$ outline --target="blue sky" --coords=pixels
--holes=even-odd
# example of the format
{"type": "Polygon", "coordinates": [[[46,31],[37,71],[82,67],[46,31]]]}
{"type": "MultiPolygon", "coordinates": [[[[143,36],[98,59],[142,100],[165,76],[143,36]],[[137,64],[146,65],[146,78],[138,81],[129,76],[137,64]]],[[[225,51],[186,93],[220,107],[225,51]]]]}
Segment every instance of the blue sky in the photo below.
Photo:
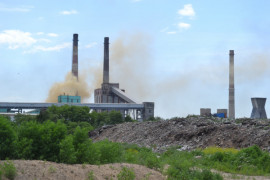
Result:
{"type": "MultiPolygon", "coordinates": [[[[97,84],[93,81],[99,78],[103,56],[103,40],[105,36],[110,37],[110,77],[112,82],[119,82],[130,96],[139,101],[154,101],[156,106],[156,115],[167,118],[175,116],[185,116],[189,114],[199,114],[200,107],[211,108],[213,113],[218,108],[228,108],[228,75],[229,49],[235,50],[235,73],[236,117],[249,117],[252,109],[250,97],[264,97],[269,98],[270,87],[269,83],[270,67],[270,40],[269,36],[270,28],[270,1],[265,0],[251,1],[238,0],[214,1],[206,0],[202,1],[196,0],[99,0],[69,1],[59,0],[55,1],[15,0],[0,0],[0,79],[1,83],[0,96],[0,102],[45,102],[52,84],[63,81],[67,73],[71,70],[72,44],[72,33],[79,33],[79,71],[87,75],[87,82],[91,93],[97,84]]],[[[86,102],[93,102],[93,95],[86,100],[86,102]]],[[[269,115],[269,105],[266,101],[266,111],[269,115]]]]}

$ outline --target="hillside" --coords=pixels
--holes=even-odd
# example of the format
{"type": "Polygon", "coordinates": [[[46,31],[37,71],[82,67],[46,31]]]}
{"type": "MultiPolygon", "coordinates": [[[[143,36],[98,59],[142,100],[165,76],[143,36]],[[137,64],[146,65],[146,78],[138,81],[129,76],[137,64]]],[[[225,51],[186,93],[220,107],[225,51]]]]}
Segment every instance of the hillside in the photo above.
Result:
{"type": "Polygon", "coordinates": [[[132,143],[138,144],[143,146],[152,147],[155,151],[162,152],[170,146],[179,146],[183,150],[189,150],[199,148],[204,148],[209,146],[230,147],[239,148],[248,147],[255,144],[266,150],[270,151],[270,120],[239,119],[231,121],[228,120],[214,119],[204,117],[200,117],[192,116],[194,117],[180,118],[165,121],[149,122],[138,122],[134,123],[130,122],[111,126],[105,126],[88,133],[89,135],[95,142],[104,139],[109,139],[110,141],[132,143]]]}
{"type": "MultiPolygon", "coordinates": [[[[133,169],[137,180],[145,179],[154,180],[163,180],[166,178],[159,172],[148,168],[144,166],[134,164],[120,163],[101,165],[100,166],[96,165],[81,164],[71,165],[59,163],[50,162],[37,160],[12,160],[17,170],[17,175],[14,180],[27,180],[31,179],[54,180],[78,180],[91,179],[90,176],[95,180],[113,179],[117,179],[117,175],[121,172],[122,168],[125,167],[133,169]]],[[[3,175],[3,180],[7,180],[6,179],[3,175]]],[[[0,164],[4,163],[2,161],[0,164]]]]}

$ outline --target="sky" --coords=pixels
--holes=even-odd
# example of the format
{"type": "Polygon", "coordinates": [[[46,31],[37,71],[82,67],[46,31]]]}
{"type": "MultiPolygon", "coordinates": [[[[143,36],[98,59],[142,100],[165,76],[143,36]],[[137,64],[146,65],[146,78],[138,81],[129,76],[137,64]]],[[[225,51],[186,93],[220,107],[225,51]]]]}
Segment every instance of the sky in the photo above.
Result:
{"type": "MultiPolygon", "coordinates": [[[[83,102],[93,103],[94,88],[100,88],[103,58],[103,45],[104,37],[110,37],[110,82],[120,83],[120,88],[125,89],[127,94],[138,102],[155,102],[155,116],[166,118],[177,117],[184,117],[190,114],[199,114],[201,108],[211,108],[213,114],[218,109],[228,108],[229,50],[235,50],[235,99],[236,117],[250,117],[252,109],[251,97],[264,97],[269,99],[270,85],[269,81],[270,75],[270,12],[270,1],[266,0],[226,0],[221,1],[205,0],[74,0],[67,1],[37,0],[0,0],[0,102],[45,102],[52,86],[56,83],[62,82],[71,70],[72,54],[72,40],[74,32],[79,34],[79,65],[80,79],[86,82],[89,95],[83,102]]],[[[265,107],[266,112],[270,117],[270,108],[268,100],[265,107]]]]}

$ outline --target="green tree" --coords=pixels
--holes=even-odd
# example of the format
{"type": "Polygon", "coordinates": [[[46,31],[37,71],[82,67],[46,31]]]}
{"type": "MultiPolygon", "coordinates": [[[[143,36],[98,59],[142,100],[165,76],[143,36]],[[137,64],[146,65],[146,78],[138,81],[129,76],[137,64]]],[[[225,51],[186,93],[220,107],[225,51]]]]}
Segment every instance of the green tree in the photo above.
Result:
{"type": "Polygon", "coordinates": [[[88,136],[88,132],[87,129],[82,128],[78,126],[75,131],[73,137],[73,142],[76,152],[77,163],[87,163],[96,164],[99,162],[99,158],[100,156],[98,152],[94,146],[91,140],[88,136]]]}
{"type": "Polygon", "coordinates": [[[117,124],[125,122],[124,121],[124,120],[121,113],[118,111],[110,111],[109,116],[110,119],[109,124],[117,124]]]}
{"type": "Polygon", "coordinates": [[[67,133],[66,125],[59,121],[55,123],[51,121],[47,121],[43,123],[42,124],[35,121],[30,121],[21,124],[18,130],[18,148],[20,152],[17,154],[19,154],[21,158],[38,159],[43,159],[53,161],[58,161],[59,159],[58,157],[60,149],[60,143],[65,137],[67,133]]]}
{"type": "Polygon", "coordinates": [[[107,112],[101,112],[97,114],[97,118],[95,122],[95,127],[99,127],[109,123],[110,122],[110,118],[107,112]]]}
{"type": "Polygon", "coordinates": [[[114,143],[107,140],[103,140],[105,141],[100,141],[95,143],[95,145],[97,149],[100,153],[100,163],[103,164],[109,163],[120,162],[123,152],[123,147],[122,145],[118,143],[114,143]]]}
{"type": "Polygon", "coordinates": [[[10,121],[7,118],[0,116],[0,159],[3,160],[7,158],[13,158],[13,157],[15,153],[15,147],[16,135],[15,131],[14,131],[10,121]]]}
{"type": "Polygon", "coordinates": [[[68,135],[70,136],[66,136],[66,138],[61,141],[60,146],[60,155],[59,153],[60,162],[67,163],[71,164],[76,163],[76,153],[73,143],[73,139],[72,135],[68,135]]]}
{"type": "Polygon", "coordinates": [[[19,125],[24,122],[29,121],[31,121],[36,120],[36,116],[26,115],[24,115],[19,113],[15,115],[15,121],[14,119],[15,124],[19,125]]]}
{"type": "Polygon", "coordinates": [[[134,120],[128,115],[127,115],[124,120],[126,122],[133,122],[134,120]]]}
{"type": "Polygon", "coordinates": [[[40,159],[43,159],[53,161],[59,161],[58,155],[60,150],[60,142],[64,139],[67,134],[67,132],[66,125],[58,120],[57,123],[55,123],[51,121],[47,121],[42,124],[41,123],[40,132],[40,139],[41,143],[40,156],[41,154],[40,159]]]}

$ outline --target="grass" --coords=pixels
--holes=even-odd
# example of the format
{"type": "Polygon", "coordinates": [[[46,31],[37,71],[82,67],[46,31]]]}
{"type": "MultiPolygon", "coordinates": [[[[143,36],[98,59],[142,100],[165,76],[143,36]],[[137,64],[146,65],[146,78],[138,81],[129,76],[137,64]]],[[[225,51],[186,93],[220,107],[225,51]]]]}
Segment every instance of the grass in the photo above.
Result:
{"type": "Polygon", "coordinates": [[[117,176],[118,180],[134,180],[136,176],[135,177],[135,173],[133,169],[132,168],[124,167],[122,169],[117,176]]]}
{"type": "Polygon", "coordinates": [[[51,173],[55,173],[56,172],[56,168],[51,165],[48,170],[50,174],[51,173]]]}
{"type": "Polygon", "coordinates": [[[91,172],[88,172],[88,180],[95,180],[94,172],[93,171],[89,171],[91,172]]]}
{"type": "Polygon", "coordinates": [[[5,177],[10,180],[16,179],[15,178],[17,174],[17,171],[15,165],[14,167],[14,163],[10,161],[6,161],[6,163],[5,161],[1,168],[5,177]]]}
{"type": "Polygon", "coordinates": [[[213,147],[208,147],[201,151],[205,154],[214,154],[218,152],[223,153],[230,153],[235,154],[239,152],[239,150],[234,148],[223,148],[217,147],[211,146],[213,147]]]}

